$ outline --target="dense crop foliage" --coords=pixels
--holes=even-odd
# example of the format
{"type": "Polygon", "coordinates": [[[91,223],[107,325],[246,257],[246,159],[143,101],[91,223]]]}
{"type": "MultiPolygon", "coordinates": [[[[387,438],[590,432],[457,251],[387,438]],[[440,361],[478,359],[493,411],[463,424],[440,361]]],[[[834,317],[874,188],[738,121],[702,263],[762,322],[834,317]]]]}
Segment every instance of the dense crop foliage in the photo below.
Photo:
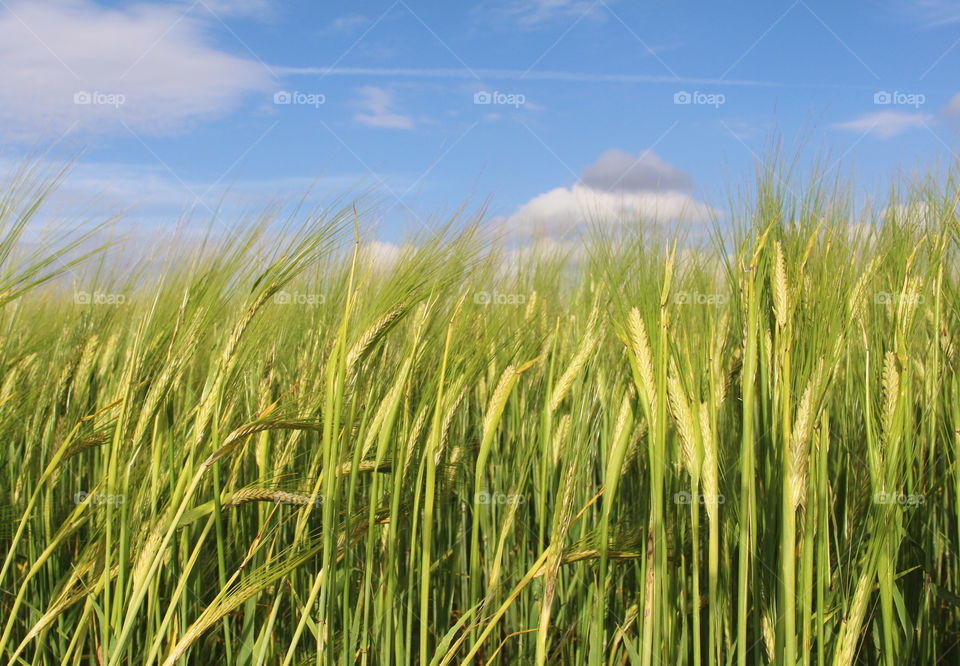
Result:
{"type": "Polygon", "coordinates": [[[769,175],[706,245],[637,225],[594,234],[570,255],[498,249],[478,235],[483,223],[458,223],[416,240],[388,262],[354,243],[354,209],[301,213],[284,225],[267,214],[205,244],[176,249],[159,271],[116,270],[117,247],[78,257],[91,239],[67,234],[50,250],[26,253],[16,248],[43,190],[21,181],[3,202],[0,256],[0,656],[10,664],[460,664],[932,664],[960,659],[960,412],[957,182],[911,190],[873,211],[854,211],[847,191],[813,183],[798,194],[769,175]]]}

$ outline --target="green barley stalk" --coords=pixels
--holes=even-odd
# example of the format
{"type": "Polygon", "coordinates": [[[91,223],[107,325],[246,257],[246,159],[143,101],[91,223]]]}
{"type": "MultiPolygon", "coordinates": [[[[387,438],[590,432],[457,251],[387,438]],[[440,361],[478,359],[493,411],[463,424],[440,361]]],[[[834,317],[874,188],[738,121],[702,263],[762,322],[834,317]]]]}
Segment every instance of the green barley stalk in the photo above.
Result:
{"type": "Polygon", "coordinates": [[[414,237],[387,262],[366,251],[349,207],[218,223],[191,243],[155,244],[139,259],[135,243],[118,263],[108,249],[89,256],[64,233],[39,247],[23,244],[25,225],[38,216],[28,194],[0,193],[0,664],[403,663],[751,664],[949,663],[960,592],[960,475],[957,471],[960,228],[956,219],[960,172],[917,180],[874,208],[862,207],[838,177],[801,185],[777,162],[761,172],[754,200],[715,229],[715,247],[669,237],[662,227],[629,223],[589,229],[580,251],[567,258],[540,248],[513,252],[481,237],[475,221],[454,218],[436,234],[414,237]],[[79,302],[77,291],[127,294],[125,305],[79,302]],[[482,490],[510,491],[511,505],[478,506],[482,490]],[[678,299],[679,295],[729,294],[723,302],[678,299]],[[295,303],[294,294],[325,294],[325,303],[295,303]],[[692,494],[689,510],[669,501],[677,490],[692,494]],[[512,298],[470,303],[481,290],[512,298]],[[72,266],[69,281],[56,262],[72,266]]]}

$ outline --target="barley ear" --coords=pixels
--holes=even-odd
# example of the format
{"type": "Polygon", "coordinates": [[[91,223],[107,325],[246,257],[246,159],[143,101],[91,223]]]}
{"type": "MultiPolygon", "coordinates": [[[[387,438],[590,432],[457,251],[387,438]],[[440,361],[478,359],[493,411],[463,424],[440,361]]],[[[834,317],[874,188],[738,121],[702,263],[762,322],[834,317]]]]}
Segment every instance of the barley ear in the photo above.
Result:
{"type": "Polygon", "coordinates": [[[785,260],[781,243],[778,240],[775,245],[774,281],[773,292],[774,310],[778,327],[782,328],[787,325],[790,306],[789,291],[787,283],[785,260]]]}
{"type": "Polygon", "coordinates": [[[349,351],[346,358],[346,365],[348,377],[358,361],[362,360],[375,344],[379,340],[385,335],[404,313],[408,307],[402,303],[395,306],[375,321],[356,341],[349,351]]]}
{"type": "Polygon", "coordinates": [[[581,344],[566,370],[558,381],[550,402],[550,411],[556,411],[571,388],[575,380],[586,364],[594,350],[600,336],[597,331],[596,317],[594,314],[591,318],[581,344]]]}
{"type": "Polygon", "coordinates": [[[807,457],[810,439],[812,416],[811,412],[812,392],[815,379],[811,379],[805,390],[798,408],[790,441],[791,469],[791,483],[793,490],[793,505],[795,511],[805,500],[808,469],[808,461],[807,457]]]}
{"type": "MultiPolygon", "coordinates": [[[[701,438],[703,449],[702,474],[703,490],[707,498],[718,499],[720,495],[719,486],[719,466],[717,444],[711,427],[708,403],[704,402],[700,406],[699,413],[701,438]]],[[[718,505],[717,501],[706,502],[706,511],[711,524],[716,526],[718,515],[718,505]]]]}
{"type": "Polygon", "coordinates": [[[893,430],[894,421],[900,388],[900,376],[898,371],[896,354],[891,350],[885,354],[882,379],[883,383],[883,399],[881,431],[881,441],[887,442],[893,430]]]}
{"type": "Polygon", "coordinates": [[[656,413],[656,395],[657,395],[652,352],[644,321],[638,309],[634,307],[630,312],[628,318],[628,327],[630,339],[630,347],[638,366],[641,384],[638,388],[642,393],[652,415],[656,413]]]}
{"type": "Polygon", "coordinates": [[[672,362],[668,378],[668,398],[671,411],[676,422],[679,434],[684,465],[691,477],[695,478],[699,477],[700,454],[696,426],[690,406],[679,379],[676,364],[672,362]]]}

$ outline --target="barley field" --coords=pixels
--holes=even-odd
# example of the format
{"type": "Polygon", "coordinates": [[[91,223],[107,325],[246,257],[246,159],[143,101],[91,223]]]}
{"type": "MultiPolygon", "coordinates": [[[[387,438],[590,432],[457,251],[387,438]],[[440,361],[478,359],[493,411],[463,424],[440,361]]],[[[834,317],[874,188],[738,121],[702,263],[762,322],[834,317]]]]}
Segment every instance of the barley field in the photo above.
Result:
{"type": "Polygon", "coordinates": [[[38,181],[25,171],[0,204],[0,657],[10,665],[341,664],[815,665],[960,663],[960,358],[958,177],[896,183],[881,204],[866,206],[840,181],[817,177],[800,184],[782,170],[759,173],[707,235],[635,221],[593,228],[570,253],[545,244],[519,249],[489,236],[483,214],[458,216],[386,259],[371,250],[363,201],[285,214],[269,209],[201,242],[157,245],[137,259],[107,227],[61,230],[42,245],[21,242],[56,182],[38,181]]]}

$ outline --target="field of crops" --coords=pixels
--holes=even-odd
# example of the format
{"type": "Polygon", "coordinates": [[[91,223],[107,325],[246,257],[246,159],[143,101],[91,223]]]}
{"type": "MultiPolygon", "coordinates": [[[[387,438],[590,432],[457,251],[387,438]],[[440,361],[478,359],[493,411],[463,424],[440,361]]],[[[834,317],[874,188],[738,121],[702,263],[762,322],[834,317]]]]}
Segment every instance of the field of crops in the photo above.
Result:
{"type": "Polygon", "coordinates": [[[47,186],[26,175],[0,202],[0,657],[8,664],[580,664],[886,664],[960,664],[960,358],[958,181],[896,187],[885,202],[867,210],[838,182],[782,183],[779,172],[760,177],[710,236],[632,222],[595,227],[572,252],[512,248],[489,240],[484,220],[457,219],[435,234],[423,233],[389,259],[369,250],[366,206],[256,216],[202,243],[156,246],[142,266],[102,231],[67,233],[42,250],[20,244],[47,186]]]}

